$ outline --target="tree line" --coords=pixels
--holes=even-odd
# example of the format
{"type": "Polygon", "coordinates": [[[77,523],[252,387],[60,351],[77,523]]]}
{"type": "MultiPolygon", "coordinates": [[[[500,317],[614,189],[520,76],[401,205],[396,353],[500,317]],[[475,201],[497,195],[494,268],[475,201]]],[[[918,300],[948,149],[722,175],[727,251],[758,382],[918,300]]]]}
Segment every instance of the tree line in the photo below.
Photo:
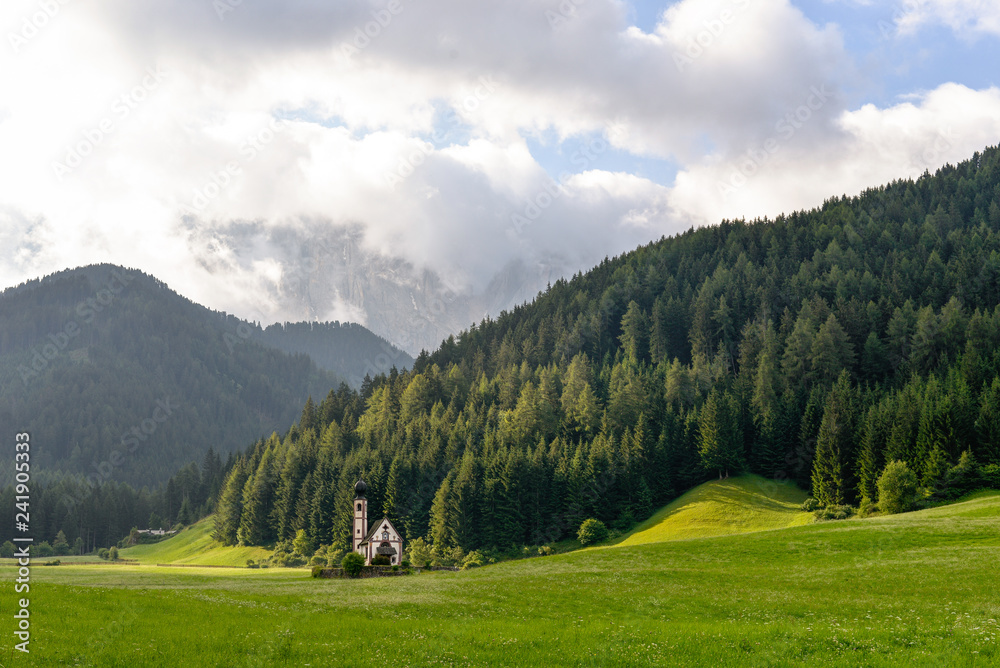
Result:
{"type": "Polygon", "coordinates": [[[215,536],[226,544],[269,545],[301,537],[313,547],[349,545],[353,482],[363,477],[370,487],[370,513],[390,517],[408,540],[422,536],[439,551],[511,548],[569,538],[587,517],[625,528],[692,486],[710,478],[747,471],[793,480],[830,506],[874,502],[879,477],[889,464],[902,461],[928,489],[943,494],[958,471],[985,468],[988,482],[1000,459],[1000,151],[993,147],[958,165],[848,197],[832,198],[820,208],[767,220],[731,221],[660,240],[555,284],[531,303],[478,324],[416,360],[413,370],[366,379],[359,393],[342,386],[316,405],[310,399],[293,429],[259,441],[237,459],[220,495],[215,536]]]}
{"type": "MultiPolygon", "coordinates": [[[[114,546],[134,528],[149,529],[169,529],[178,524],[188,525],[213,512],[221,488],[236,459],[231,453],[225,461],[213,449],[209,449],[200,464],[192,462],[181,469],[166,482],[151,490],[147,486],[137,489],[124,482],[105,482],[98,484],[81,476],[51,474],[43,472],[34,477],[29,487],[31,537],[36,545],[63,546],[63,550],[56,550],[56,554],[83,554],[114,546]]],[[[15,487],[8,485],[0,490],[0,505],[11,513],[11,521],[0,524],[0,544],[25,535],[15,532],[13,518],[16,496],[15,487]]]]}

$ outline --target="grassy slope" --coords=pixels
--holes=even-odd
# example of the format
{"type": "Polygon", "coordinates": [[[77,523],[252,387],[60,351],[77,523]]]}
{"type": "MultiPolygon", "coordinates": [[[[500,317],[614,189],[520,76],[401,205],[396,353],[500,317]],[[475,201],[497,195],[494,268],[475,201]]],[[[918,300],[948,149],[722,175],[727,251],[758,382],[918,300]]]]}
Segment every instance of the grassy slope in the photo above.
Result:
{"type": "Polygon", "coordinates": [[[620,547],[668,541],[746,533],[802,525],[812,522],[812,514],[803,512],[799,509],[807,494],[790,483],[779,483],[751,475],[705,483],[683,495],[662,509],[617,542],[620,547]]]}
{"type": "Polygon", "coordinates": [[[248,559],[260,560],[269,556],[270,551],[259,547],[224,547],[215,542],[211,536],[213,528],[214,516],[210,516],[189,527],[176,536],[154,544],[140,545],[122,550],[119,555],[124,559],[137,559],[142,565],[173,564],[234,566],[245,566],[248,559]]]}
{"type": "MultiPolygon", "coordinates": [[[[506,563],[473,571],[359,581],[313,580],[302,570],[241,571],[139,567],[64,566],[34,569],[31,582],[32,662],[16,655],[11,665],[202,666],[370,665],[377,663],[514,666],[540,665],[693,666],[987,666],[1000,664],[996,639],[1000,617],[1000,494],[994,493],[951,506],[892,517],[811,524],[775,531],[594,550],[506,563]]],[[[14,597],[12,586],[0,588],[0,606],[10,611],[14,597]]],[[[12,634],[4,632],[0,656],[8,657],[12,634]]],[[[12,582],[15,570],[4,565],[0,578],[12,582]]]]}
{"type": "MultiPolygon", "coordinates": [[[[811,521],[812,515],[798,510],[807,495],[792,484],[781,484],[756,476],[745,476],[706,483],[688,492],[664,508],[616,543],[622,546],[743,533],[801,525],[811,521]]],[[[207,517],[176,536],[156,544],[137,546],[120,551],[123,559],[137,559],[142,565],[169,564],[244,566],[247,560],[266,558],[270,552],[261,548],[221,547],[211,539],[214,517],[207,517]]]]}

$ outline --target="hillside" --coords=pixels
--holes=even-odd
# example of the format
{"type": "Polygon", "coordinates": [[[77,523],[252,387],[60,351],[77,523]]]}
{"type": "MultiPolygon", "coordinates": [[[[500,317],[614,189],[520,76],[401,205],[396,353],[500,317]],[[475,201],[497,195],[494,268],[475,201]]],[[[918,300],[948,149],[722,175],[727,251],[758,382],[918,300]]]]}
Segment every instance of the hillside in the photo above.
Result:
{"type": "Polygon", "coordinates": [[[270,347],[292,354],[307,354],[320,368],[334,373],[343,378],[354,388],[360,388],[365,377],[389,373],[393,367],[402,370],[412,367],[414,361],[411,356],[357,323],[326,322],[322,323],[298,322],[271,325],[263,329],[254,328],[252,338],[270,347]]]}
{"type": "Polygon", "coordinates": [[[121,550],[120,555],[122,559],[136,559],[143,565],[170,564],[223,566],[245,567],[248,559],[261,560],[270,555],[270,551],[259,547],[223,547],[212,539],[214,517],[210,516],[183,530],[180,534],[157,543],[135,546],[121,550]]]}
{"type": "MultiPolygon", "coordinates": [[[[32,465],[38,471],[81,474],[141,486],[161,482],[192,460],[200,461],[210,447],[224,455],[276,430],[283,431],[300,416],[300,408],[310,395],[321,399],[342,379],[319,368],[305,355],[290,355],[259,344],[242,335],[250,325],[187,300],[156,279],[141,272],[108,265],[97,265],[55,274],[0,293],[0,424],[32,433],[32,465]]],[[[1,471],[9,471],[10,461],[4,461],[1,471]]]]}
{"type": "MultiPolygon", "coordinates": [[[[467,571],[359,581],[313,580],[305,570],[241,570],[69,565],[44,569],[32,584],[32,621],[44,641],[36,652],[52,664],[121,665],[141,641],[144,665],[360,665],[378,656],[403,656],[414,666],[446,661],[458,665],[527,666],[548,662],[566,665],[763,667],[768,666],[986,666],[998,663],[996,600],[1000,600],[1000,579],[995,577],[996,556],[1000,548],[1000,494],[993,493],[942,508],[875,519],[820,523],[768,532],[593,550],[515,561],[467,571]],[[190,619],[211,619],[212,633],[190,633],[190,619]]],[[[3,565],[2,577],[14,579],[13,566],[3,565]]]]}
{"type": "Polygon", "coordinates": [[[813,521],[813,514],[799,510],[807,494],[789,483],[779,483],[751,475],[707,482],[687,492],[643,522],[621,539],[613,543],[617,546],[625,546],[765,531],[809,524],[813,521]]]}
{"type": "Polygon", "coordinates": [[[649,244],[554,286],[536,300],[447,340],[438,351],[418,357],[412,370],[376,378],[336,420],[321,418],[250,448],[234,467],[220,498],[219,513],[227,543],[263,544],[290,539],[302,529],[313,544],[345,546],[350,529],[349,497],[356,479],[368,482],[371,514],[387,514],[407,538],[426,537],[441,555],[476,550],[508,552],[572,537],[587,517],[625,531],[700,483],[739,472],[793,482],[826,505],[876,503],[877,481],[889,462],[901,461],[937,499],[953,498],[989,480],[1000,481],[1000,150],[993,147],[957,165],[850,197],[832,197],[821,208],[754,222],[728,221],[649,244]]]}

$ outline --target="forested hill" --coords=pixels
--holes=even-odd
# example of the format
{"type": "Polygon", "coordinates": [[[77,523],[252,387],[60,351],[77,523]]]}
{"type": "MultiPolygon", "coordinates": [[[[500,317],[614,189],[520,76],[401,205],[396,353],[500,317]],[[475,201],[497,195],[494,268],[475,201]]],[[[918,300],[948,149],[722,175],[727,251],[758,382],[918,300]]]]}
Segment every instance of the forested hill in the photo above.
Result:
{"type": "Polygon", "coordinates": [[[650,244],[554,286],[533,303],[481,324],[417,360],[414,371],[376,379],[357,399],[332,396],[285,436],[259,443],[237,462],[220,497],[218,535],[223,541],[253,544],[290,539],[300,528],[313,544],[346,545],[350,529],[350,495],[355,479],[366,478],[372,514],[386,513],[410,539],[425,535],[439,551],[540,543],[572,535],[586,516],[626,525],[704,479],[744,470],[796,481],[829,505],[876,501],[876,481],[888,461],[903,460],[929,490],[945,496],[972,479],[978,464],[1000,464],[1000,151],[994,148],[938,173],[826,202],[821,208],[764,221],[729,221],[650,244]]]}
{"type": "Polygon", "coordinates": [[[290,355],[253,341],[251,324],[197,305],[169,289],[163,282],[141,272],[108,265],[96,265],[55,274],[5,291],[0,296],[0,420],[7,434],[25,430],[32,432],[32,470],[97,476],[98,481],[127,482],[137,486],[162,482],[191,461],[201,461],[210,448],[224,455],[276,429],[283,432],[297,419],[308,396],[323,396],[342,379],[318,368],[307,355],[290,355]]]}
{"type": "Polygon", "coordinates": [[[271,347],[293,354],[308,354],[320,368],[333,372],[342,377],[353,387],[358,388],[366,375],[375,376],[387,373],[394,367],[400,370],[412,367],[414,361],[411,356],[361,325],[354,323],[326,322],[319,323],[300,322],[294,323],[273,324],[263,329],[253,328],[253,338],[271,347]]]}

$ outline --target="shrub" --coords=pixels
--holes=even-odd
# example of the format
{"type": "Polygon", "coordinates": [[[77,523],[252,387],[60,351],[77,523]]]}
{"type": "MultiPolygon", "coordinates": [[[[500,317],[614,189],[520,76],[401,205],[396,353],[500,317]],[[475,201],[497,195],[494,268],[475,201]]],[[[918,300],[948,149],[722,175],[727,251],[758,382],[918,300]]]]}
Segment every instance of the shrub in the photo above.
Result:
{"type": "Polygon", "coordinates": [[[302,566],[306,564],[306,559],[296,554],[283,556],[276,565],[282,567],[292,568],[302,566]]]}
{"type": "Polygon", "coordinates": [[[364,558],[359,554],[355,552],[350,552],[342,560],[341,565],[345,573],[350,577],[358,577],[364,567],[364,558]]]}
{"type": "Polygon", "coordinates": [[[904,462],[894,461],[887,465],[877,482],[879,493],[878,505],[881,510],[889,514],[905,512],[912,508],[917,496],[917,478],[904,462]]]}
{"type": "Polygon", "coordinates": [[[108,555],[108,559],[112,561],[117,561],[119,558],[119,552],[117,547],[112,546],[109,551],[108,555]]]}
{"type": "Polygon", "coordinates": [[[411,564],[409,560],[404,558],[401,563],[402,568],[407,569],[411,568],[411,564]]]}
{"type": "Polygon", "coordinates": [[[870,499],[864,498],[859,506],[857,513],[859,517],[869,517],[877,514],[879,509],[877,504],[870,499]]]}
{"type": "Polygon", "coordinates": [[[371,561],[371,565],[376,566],[388,566],[391,562],[389,557],[384,555],[376,555],[371,561]]]}
{"type": "Polygon", "coordinates": [[[61,560],[57,559],[55,560],[43,562],[44,567],[45,566],[57,566],[61,564],[61,560]]]}
{"type": "Polygon", "coordinates": [[[323,565],[317,565],[312,567],[311,574],[313,578],[318,578],[321,576],[323,569],[323,565]]]}
{"type": "Polygon", "coordinates": [[[255,569],[260,568],[260,565],[256,563],[253,559],[248,559],[246,563],[246,567],[250,569],[255,569]]]}
{"type": "Polygon", "coordinates": [[[808,497],[802,504],[801,509],[806,512],[814,512],[820,509],[822,505],[818,500],[812,497],[808,497]]]}
{"type": "Polygon", "coordinates": [[[553,554],[553,548],[547,544],[542,546],[538,547],[537,551],[539,556],[549,556],[553,554]]]}
{"type": "Polygon", "coordinates": [[[608,530],[604,523],[599,520],[591,518],[584,521],[580,527],[577,538],[582,545],[588,545],[602,542],[608,538],[608,530]]]}
{"type": "Polygon", "coordinates": [[[980,473],[982,480],[982,484],[987,487],[993,489],[1000,490],[1000,464],[990,464],[980,468],[980,473]]]}
{"type": "Polygon", "coordinates": [[[59,556],[68,555],[71,549],[66,538],[64,531],[60,530],[57,535],[52,545],[55,554],[59,556]]]}
{"type": "Polygon", "coordinates": [[[106,560],[108,559],[109,551],[107,548],[100,548],[97,553],[99,558],[106,560]]]}
{"type": "Polygon", "coordinates": [[[946,498],[958,498],[982,486],[983,480],[979,467],[969,451],[964,451],[957,464],[946,471],[942,484],[942,495],[946,498]]]}
{"type": "Polygon", "coordinates": [[[417,567],[424,567],[431,559],[431,550],[423,538],[417,537],[410,541],[406,550],[410,562],[417,567]]]}
{"type": "Polygon", "coordinates": [[[854,515],[855,511],[853,507],[845,505],[830,505],[816,512],[817,519],[826,520],[844,520],[854,515]]]}
{"type": "Polygon", "coordinates": [[[53,555],[54,551],[51,545],[47,541],[43,541],[42,543],[37,546],[37,552],[38,556],[43,557],[49,557],[53,555]]]}
{"type": "Polygon", "coordinates": [[[484,557],[479,551],[471,551],[464,559],[461,566],[463,570],[480,567],[484,565],[484,557]]]}
{"type": "Polygon", "coordinates": [[[327,549],[326,562],[326,567],[339,567],[346,552],[342,549],[335,549],[331,547],[327,549]]]}
{"type": "Polygon", "coordinates": [[[304,529],[297,530],[296,536],[292,544],[294,553],[303,557],[307,557],[315,552],[316,548],[308,537],[304,529]]]}
{"type": "Polygon", "coordinates": [[[397,565],[392,565],[391,570],[394,572],[398,572],[399,568],[399,566],[397,565]]]}

